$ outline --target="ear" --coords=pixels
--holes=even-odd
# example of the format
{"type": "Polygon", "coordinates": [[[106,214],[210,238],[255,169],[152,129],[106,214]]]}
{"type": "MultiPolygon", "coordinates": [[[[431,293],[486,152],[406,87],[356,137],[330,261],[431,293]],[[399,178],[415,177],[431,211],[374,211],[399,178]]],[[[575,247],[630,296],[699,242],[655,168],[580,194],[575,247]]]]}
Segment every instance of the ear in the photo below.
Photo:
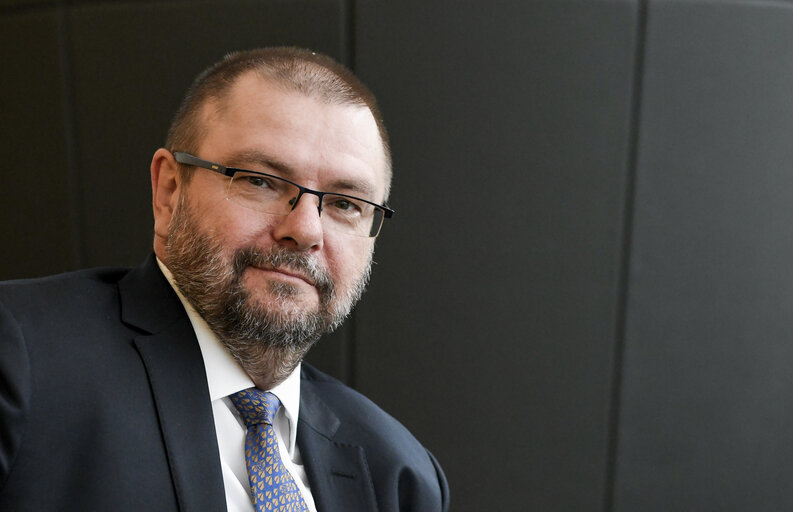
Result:
{"type": "Polygon", "coordinates": [[[163,147],[154,152],[150,168],[151,174],[152,196],[154,220],[154,249],[160,259],[164,261],[164,243],[167,238],[168,229],[182,189],[181,179],[178,170],[178,165],[172,153],[163,147]]]}

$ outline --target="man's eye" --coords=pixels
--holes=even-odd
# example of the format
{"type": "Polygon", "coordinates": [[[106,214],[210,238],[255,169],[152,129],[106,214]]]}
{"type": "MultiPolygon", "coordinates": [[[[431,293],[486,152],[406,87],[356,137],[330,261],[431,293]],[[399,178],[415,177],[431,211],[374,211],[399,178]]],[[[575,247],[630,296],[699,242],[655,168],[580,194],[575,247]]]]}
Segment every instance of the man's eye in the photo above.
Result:
{"type": "Polygon", "coordinates": [[[338,209],[343,210],[349,210],[353,208],[354,208],[354,206],[352,202],[348,200],[344,199],[337,199],[333,202],[333,206],[338,209]]]}
{"type": "Polygon", "coordinates": [[[336,212],[343,213],[346,215],[353,215],[361,213],[361,208],[359,204],[353,200],[342,197],[334,197],[330,204],[336,212]]]}
{"type": "Polygon", "coordinates": [[[251,185],[255,187],[260,187],[269,188],[270,186],[269,181],[262,177],[253,176],[249,176],[245,178],[246,183],[251,185]]]}

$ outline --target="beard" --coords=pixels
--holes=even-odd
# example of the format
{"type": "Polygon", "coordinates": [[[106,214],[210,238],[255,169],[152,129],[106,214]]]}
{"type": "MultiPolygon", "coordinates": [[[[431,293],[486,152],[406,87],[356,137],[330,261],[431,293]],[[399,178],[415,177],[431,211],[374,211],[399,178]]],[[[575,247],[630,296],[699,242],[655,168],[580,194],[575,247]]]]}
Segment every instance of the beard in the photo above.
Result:
{"type": "Polygon", "coordinates": [[[313,255],[274,245],[265,250],[252,246],[238,248],[229,258],[225,257],[222,242],[201,230],[184,193],[179,200],[169,227],[166,245],[166,263],[179,290],[206,322],[219,339],[254,381],[276,383],[286,378],[297,366],[311,347],[322,335],[332,332],[342,323],[364,292],[371,273],[372,253],[361,275],[347,290],[339,291],[328,270],[322,267],[313,255]],[[246,270],[253,267],[286,270],[301,275],[314,285],[319,298],[316,308],[303,307],[295,300],[301,292],[297,287],[285,282],[272,280],[267,283],[270,299],[267,304],[257,302],[242,282],[246,270]]]}

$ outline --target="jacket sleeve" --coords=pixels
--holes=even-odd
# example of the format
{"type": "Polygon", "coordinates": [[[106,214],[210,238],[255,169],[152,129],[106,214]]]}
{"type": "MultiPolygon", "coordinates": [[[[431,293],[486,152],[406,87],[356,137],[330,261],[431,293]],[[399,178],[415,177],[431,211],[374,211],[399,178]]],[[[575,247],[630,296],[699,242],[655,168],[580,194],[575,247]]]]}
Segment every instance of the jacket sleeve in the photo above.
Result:
{"type": "Polygon", "coordinates": [[[4,305],[0,301],[0,490],[3,487],[9,476],[22,440],[30,397],[29,360],[22,332],[17,322],[4,305]]]}

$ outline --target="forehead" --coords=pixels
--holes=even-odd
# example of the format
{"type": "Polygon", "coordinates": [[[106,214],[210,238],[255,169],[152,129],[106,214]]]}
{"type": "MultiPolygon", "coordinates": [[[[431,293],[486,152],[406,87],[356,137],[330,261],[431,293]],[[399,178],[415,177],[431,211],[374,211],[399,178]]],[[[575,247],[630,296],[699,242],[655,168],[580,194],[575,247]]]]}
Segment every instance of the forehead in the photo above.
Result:
{"type": "Polygon", "coordinates": [[[324,100],[292,91],[281,85],[252,73],[240,76],[222,100],[209,102],[205,105],[202,112],[204,135],[199,145],[199,156],[231,166],[249,165],[257,162],[245,161],[241,155],[266,155],[294,171],[296,180],[309,180],[316,186],[335,179],[368,180],[381,197],[386,189],[386,161],[377,126],[369,109],[364,106],[328,103],[324,100]]]}

